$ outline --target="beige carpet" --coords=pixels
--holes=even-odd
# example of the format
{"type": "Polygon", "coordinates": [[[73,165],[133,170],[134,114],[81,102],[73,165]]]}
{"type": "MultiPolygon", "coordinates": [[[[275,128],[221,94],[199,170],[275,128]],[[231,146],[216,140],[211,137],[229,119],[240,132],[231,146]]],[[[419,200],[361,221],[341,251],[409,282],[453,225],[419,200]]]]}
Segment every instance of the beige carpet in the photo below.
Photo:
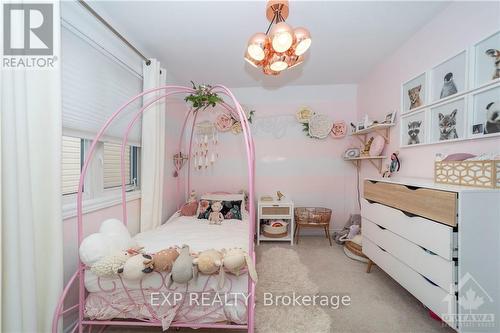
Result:
{"type": "MultiPolygon", "coordinates": [[[[321,294],[329,294],[350,295],[352,305],[335,310],[318,306],[312,311],[306,310],[308,316],[298,315],[295,310],[257,306],[256,326],[259,333],[275,332],[289,332],[322,333],[328,323],[330,333],[436,333],[451,333],[455,331],[430,318],[422,304],[375,265],[369,275],[365,273],[366,265],[345,257],[341,246],[335,245],[330,247],[325,237],[301,237],[300,244],[292,246],[282,243],[262,243],[257,249],[258,270],[260,280],[257,291],[257,295],[265,288],[272,288],[289,289],[295,285],[302,290],[317,290],[321,294]],[[281,254],[286,257],[290,262],[266,268],[266,263],[274,263],[271,257],[279,258],[281,254]],[[270,330],[269,320],[275,320],[277,325],[270,330]],[[284,277],[284,284],[279,283],[281,279],[273,279],[273,276],[284,277]],[[289,323],[297,324],[293,330],[289,328],[289,323]],[[287,318],[282,319],[281,313],[287,313],[287,318]],[[281,251],[279,250],[292,249],[292,251],[281,251]],[[283,326],[291,330],[285,331],[283,326]],[[330,318],[327,322],[325,315],[330,318]],[[297,323],[299,317],[302,322],[297,323]]],[[[105,332],[160,332],[160,329],[145,329],[125,330],[121,328],[109,329],[105,332]]],[[[179,332],[200,333],[215,333],[221,331],[213,330],[202,330],[180,329],[179,332]]]]}

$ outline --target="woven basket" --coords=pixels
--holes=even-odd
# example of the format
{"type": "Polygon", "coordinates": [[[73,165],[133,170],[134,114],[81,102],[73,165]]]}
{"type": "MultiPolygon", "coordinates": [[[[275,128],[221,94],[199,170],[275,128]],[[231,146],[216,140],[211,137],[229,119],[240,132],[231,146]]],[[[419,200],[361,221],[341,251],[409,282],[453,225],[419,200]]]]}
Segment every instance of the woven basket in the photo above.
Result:
{"type": "Polygon", "coordinates": [[[332,211],[331,209],[318,207],[297,207],[294,212],[295,214],[295,223],[298,224],[329,225],[331,217],[332,211]]]}

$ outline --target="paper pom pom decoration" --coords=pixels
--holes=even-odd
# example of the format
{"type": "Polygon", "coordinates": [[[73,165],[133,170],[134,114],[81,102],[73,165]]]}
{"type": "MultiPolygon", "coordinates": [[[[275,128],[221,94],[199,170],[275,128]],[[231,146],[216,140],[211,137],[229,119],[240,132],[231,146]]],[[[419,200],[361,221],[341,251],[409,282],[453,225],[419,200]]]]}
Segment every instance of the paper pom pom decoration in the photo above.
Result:
{"type": "Polygon", "coordinates": [[[333,123],[327,115],[317,114],[313,115],[309,121],[309,135],[314,138],[324,139],[328,136],[333,127],[333,123]]]}
{"type": "Polygon", "coordinates": [[[307,107],[303,107],[296,113],[296,117],[298,121],[298,122],[303,123],[309,123],[309,122],[311,118],[315,113],[310,109],[307,107]]]}
{"type": "Polygon", "coordinates": [[[234,123],[233,119],[230,115],[225,113],[222,113],[217,116],[215,123],[216,129],[222,132],[225,132],[230,130],[234,123]]]}
{"type": "Polygon", "coordinates": [[[345,122],[343,121],[335,121],[332,128],[331,133],[330,133],[333,138],[340,138],[345,137],[347,131],[347,127],[345,122]]]}

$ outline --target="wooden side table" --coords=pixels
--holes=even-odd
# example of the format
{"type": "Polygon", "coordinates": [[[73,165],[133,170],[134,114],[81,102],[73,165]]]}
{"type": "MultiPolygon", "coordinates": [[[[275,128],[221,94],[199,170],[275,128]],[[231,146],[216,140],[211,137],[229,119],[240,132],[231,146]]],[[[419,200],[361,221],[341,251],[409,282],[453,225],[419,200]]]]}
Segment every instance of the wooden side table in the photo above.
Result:
{"type": "Polygon", "coordinates": [[[293,245],[294,239],[294,205],[293,201],[289,200],[283,200],[263,201],[259,200],[258,205],[257,234],[257,245],[259,245],[261,241],[286,241],[293,245]],[[282,237],[278,238],[265,236],[261,231],[261,224],[262,220],[268,220],[270,219],[280,219],[284,220],[289,223],[287,230],[288,233],[286,237],[282,237]]]}

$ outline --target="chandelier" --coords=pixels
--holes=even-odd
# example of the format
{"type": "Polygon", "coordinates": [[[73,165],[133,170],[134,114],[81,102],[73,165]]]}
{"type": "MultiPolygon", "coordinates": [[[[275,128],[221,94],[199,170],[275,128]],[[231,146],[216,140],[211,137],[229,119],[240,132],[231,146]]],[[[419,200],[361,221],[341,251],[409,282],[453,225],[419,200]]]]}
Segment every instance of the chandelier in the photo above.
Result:
{"type": "Polygon", "coordinates": [[[300,27],[294,29],[284,21],[288,18],[289,11],[288,0],[268,0],[266,8],[266,15],[270,23],[266,33],[256,33],[249,40],[245,56],[245,60],[255,67],[262,67],[263,72],[268,75],[277,75],[285,69],[294,67],[302,63],[304,59],[304,53],[309,49],[311,42],[311,37],[309,32],[306,28],[300,27]]]}

